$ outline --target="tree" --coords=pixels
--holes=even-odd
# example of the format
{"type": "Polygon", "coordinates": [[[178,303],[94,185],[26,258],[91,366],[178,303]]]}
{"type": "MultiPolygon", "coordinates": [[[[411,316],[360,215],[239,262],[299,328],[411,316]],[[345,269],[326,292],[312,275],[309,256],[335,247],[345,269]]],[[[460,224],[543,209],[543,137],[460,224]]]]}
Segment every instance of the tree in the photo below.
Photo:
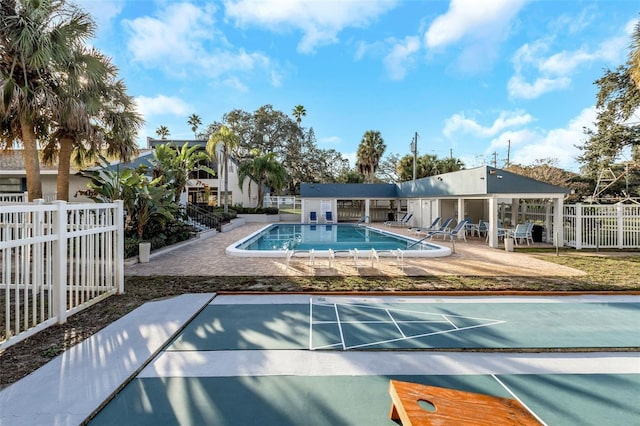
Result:
{"type": "Polygon", "coordinates": [[[162,125],[156,129],[156,133],[162,140],[166,140],[170,133],[169,129],[166,126],[162,125]]]}
{"type": "Polygon", "coordinates": [[[10,146],[16,141],[22,141],[29,200],[43,197],[40,176],[38,139],[46,136],[49,121],[58,117],[60,104],[57,89],[61,77],[74,57],[74,51],[94,35],[95,25],[88,14],[82,11],[74,5],[61,0],[37,1],[11,0],[2,2],[0,9],[0,92],[2,96],[0,103],[0,123],[6,146],[10,146]]]}
{"type": "Polygon", "coordinates": [[[640,20],[636,24],[632,37],[630,56],[631,75],[637,87],[640,89],[640,20]]]}
{"type": "Polygon", "coordinates": [[[582,200],[592,193],[593,189],[592,182],[585,181],[577,174],[557,167],[557,159],[545,158],[543,159],[536,159],[533,164],[527,165],[513,164],[505,168],[505,170],[543,182],[562,187],[567,188],[572,190],[572,194],[568,196],[567,202],[577,202],[582,200]]]}
{"type": "Polygon", "coordinates": [[[286,176],[286,171],[282,165],[278,162],[274,153],[270,153],[263,155],[257,155],[250,160],[246,160],[238,167],[238,177],[241,188],[247,177],[252,177],[257,181],[258,191],[258,195],[257,208],[262,208],[264,195],[263,190],[267,184],[277,191],[281,189],[284,184],[286,176]]]}
{"type": "Polygon", "coordinates": [[[156,145],[154,153],[154,158],[152,162],[153,178],[160,178],[160,183],[167,186],[173,192],[173,201],[178,205],[180,201],[180,196],[186,185],[188,178],[190,172],[203,170],[213,175],[216,172],[207,166],[210,160],[210,156],[197,145],[190,147],[185,143],[181,148],[177,148],[169,144],[156,145]]]}
{"type": "Polygon", "coordinates": [[[228,213],[228,164],[230,155],[239,145],[239,141],[238,136],[231,131],[228,127],[223,125],[214,133],[209,138],[206,147],[207,152],[220,163],[220,159],[222,160],[224,180],[224,212],[228,213]]]}
{"type": "Polygon", "coordinates": [[[75,57],[64,76],[67,84],[60,84],[57,88],[60,105],[58,117],[50,122],[50,135],[43,149],[43,161],[48,164],[58,160],[57,188],[57,199],[69,201],[69,173],[73,154],[75,154],[74,163],[81,168],[87,161],[95,159],[98,152],[105,149],[108,156],[115,157],[124,162],[129,160],[137,150],[136,139],[137,132],[144,122],[141,116],[136,112],[134,99],[127,94],[125,84],[117,78],[117,68],[111,64],[109,59],[95,50],[79,47],[75,53],[75,57]]]}
{"type": "Polygon", "coordinates": [[[619,157],[624,148],[630,148],[633,161],[640,162],[640,124],[637,119],[630,121],[640,106],[640,85],[638,85],[638,62],[640,58],[640,22],[635,28],[630,56],[626,64],[620,66],[614,70],[606,70],[604,75],[594,83],[599,87],[596,105],[597,109],[596,130],[584,129],[588,139],[580,148],[583,152],[578,159],[583,165],[583,170],[592,177],[597,176],[600,171],[611,166],[619,157]]]}
{"type": "Polygon", "coordinates": [[[306,110],[303,105],[296,105],[294,108],[292,113],[295,118],[298,125],[299,126],[301,125],[302,117],[306,116],[306,110]]]}
{"type": "Polygon", "coordinates": [[[386,147],[379,131],[370,130],[365,133],[358,148],[357,155],[357,161],[356,166],[359,172],[364,175],[367,182],[369,183],[373,183],[375,179],[375,174],[386,147]]]}
{"type": "Polygon", "coordinates": [[[198,115],[194,114],[192,114],[189,118],[187,123],[191,126],[191,129],[194,134],[194,138],[197,139],[197,135],[196,133],[198,128],[202,123],[201,119],[198,115]]]}
{"type": "Polygon", "coordinates": [[[396,183],[400,182],[399,168],[400,164],[400,157],[398,154],[390,153],[382,159],[379,165],[377,173],[381,180],[387,183],[396,183]]]}

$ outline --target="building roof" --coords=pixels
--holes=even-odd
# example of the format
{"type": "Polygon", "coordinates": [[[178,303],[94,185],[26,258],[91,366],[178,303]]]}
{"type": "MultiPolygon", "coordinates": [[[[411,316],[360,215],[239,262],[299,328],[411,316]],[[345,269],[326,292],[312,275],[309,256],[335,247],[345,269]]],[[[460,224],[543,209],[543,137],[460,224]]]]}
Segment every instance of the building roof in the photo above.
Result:
{"type": "Polygon", "coordinates": [[[404,198],[457,197],[461,196],[478,197],[506,194],[538,195],[543,194],[566,194],[570,192],[568,189],[553,185],[489,166],[480,167],[432,176],[396,184],[301,184],[301,198],[330,198],[359,199],[374,198],[378,199],[391,198],[404,198]]]}
{"type": "MultiPolygon", "coordinates": [[[[23,151],[22,149],[8,149],[6,150],[0,150],[0,174],[19,175],[25,175],[26,172],[24,164],[23,151]]],[[[51,164],[45,164],[40,160],[40,171],[44,174],[48,174],[57,173],[57,161],[55,161],[51,164]]],[[[72,167],[72,171],[76,169],[72,167]]]]}

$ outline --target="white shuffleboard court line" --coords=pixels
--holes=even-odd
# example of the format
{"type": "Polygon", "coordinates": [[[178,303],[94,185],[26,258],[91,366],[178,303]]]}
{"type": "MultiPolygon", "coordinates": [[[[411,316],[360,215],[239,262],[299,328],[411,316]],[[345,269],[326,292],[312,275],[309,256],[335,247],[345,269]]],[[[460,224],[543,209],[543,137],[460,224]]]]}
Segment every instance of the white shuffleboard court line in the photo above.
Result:
{"type": "Polygon", "coordinates": [[[505,384],[494,374],[490,375],[515,399],[532,415],[544,426],[549,426],[529,407],[505,384]]]}
{"type": "Polygon", "coordinates": [[[367,343],[346,347],[345,346],[344,350],[351,349],[355,349],[382,344],[414,339],[436,335],[450,333],[482,327],[495,325],[506,322],[504,321],[497,321],[490,323],[477,325],[434,332],[421,334],[417,335],[413,335],[405,338],[397,338],[367,343]]]}
{"type": "Polygon", "coordinates": [[[447,315],[443,314],[442,317],[450,324],[456,329],[458,329],[458,327],[450,320],[449,319],[447,315]]]}
{"type": "Polygon", "coordinates": [[[342,323],[341,325],[338,309],[338,305],[334,303],[334,308],[338,325],[340,337],[342,344],[343,350],[346,350],[346,346],[342,328],[342,323]]]}
{"type": "Polygon", "coordinates": [[[395,326],[402,336],[404,338],[406,338],[406,336],[394,318],[389,311],[390,310],[386,310],[387,313],[391,319],[391,320],[395,326]]]}
{"type": "Polygon", "coordinates": [[[313,320],[313,299],[309,297],[309,350],[313,350],[314,349],[312,345],[312,340],[313,326],[312,328],[313,320]]]}

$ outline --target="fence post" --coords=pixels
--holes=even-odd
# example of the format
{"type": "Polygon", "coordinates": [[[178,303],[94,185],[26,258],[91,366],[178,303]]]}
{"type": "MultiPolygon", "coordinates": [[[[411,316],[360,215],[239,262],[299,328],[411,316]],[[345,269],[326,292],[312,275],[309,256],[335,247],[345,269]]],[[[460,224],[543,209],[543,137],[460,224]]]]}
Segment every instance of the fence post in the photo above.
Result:
{"type": "Polygon", "coordinates": [[[623,249],[624,247],[624,205],[621,203],[617,203],[616,206],[617,230],[617,243],[618,249],[623,249]]]}
{"type": "Polygon", "coordinates": [[[581,250],[582,248],[583,237],[582,232],[582,204],[578,202],[575,206],[575,232],[576,250],[581,250]]]}
{"type": "Polygon", "coordinates": [[[56,317],[59,324],[65,323],[67,318],[67,249],[68,245],[67,228],[67,206],[65,201],[58,200],[51,203],[56,207],[55,212],[55,220],[52,222],[54,227],[53,232],[57,237],[53,246],[53,275],[52,280],[53,302],[53,312],[56,317]]]}
{"type": "Polygon", "coordinates": [[[124,228],[124,209],[123,200],[116,200],[116,223],[117,227],[116,234],[116,266],[117,294],[124,294],[124,228]]]}

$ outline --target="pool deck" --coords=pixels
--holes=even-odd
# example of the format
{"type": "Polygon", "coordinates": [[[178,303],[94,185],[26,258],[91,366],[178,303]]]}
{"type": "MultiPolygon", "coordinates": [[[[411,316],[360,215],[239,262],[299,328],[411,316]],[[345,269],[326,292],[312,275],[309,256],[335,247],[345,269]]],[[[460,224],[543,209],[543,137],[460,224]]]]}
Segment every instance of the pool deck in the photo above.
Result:
{"type": "MultiPolygon", "coordinates": [[[[462,240],[455,242],[455,253],[450,256],[435,258],[404,258],[404,269],[397,265],[396,258],[380,258],[380,269],[365,258],[360,260],[357,270],[351,257],[338,257],[330,268],[328,258],[316,257],[314,264],[310,265],[307,258],[299,257],[292,259],[288,268],[286,258],[254,258],[228,256],[225,251],[226,247],[265,226],[265,224],[247,224],[227,232],[219,233],[207,239],[195,240],[176,249],[165,252],[153,253],[150,263],[137,263],[129,265],[125,271],[125,275],[138,276],[163,275],[178,276],[339,276],[355,275],[412,276],[440,275],[481,276],[582,276],[583,272],[542,260],[524,253],[512,252],[506,252],[503,248],[497,249],[489,248],[484,238],[468,237],[466,243],[462,240]]],[[[381,223],[376,223],[371,226],[406,236],[415,237],[409,229],[395,227],[386,227],[381,223]]],[[[451,248],[451,242],[435,239],[431,242],[451,248]]],[[[536,242],[534,246],[548,246],[550,245],[536,242]]]]}

